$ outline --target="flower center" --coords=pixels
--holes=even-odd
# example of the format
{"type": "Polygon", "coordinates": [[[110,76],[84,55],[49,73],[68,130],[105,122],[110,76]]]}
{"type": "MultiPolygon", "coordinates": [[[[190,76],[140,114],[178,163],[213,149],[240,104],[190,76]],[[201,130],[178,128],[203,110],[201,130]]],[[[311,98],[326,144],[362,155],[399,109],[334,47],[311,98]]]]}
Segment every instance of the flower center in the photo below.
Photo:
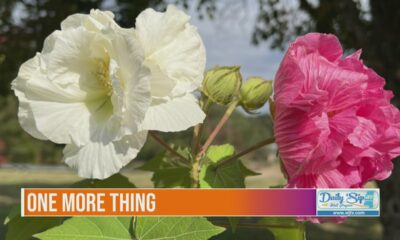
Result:
{"type": "Polygon", "coordinates": [[[111,96],[113,91],[112,82],[111,84],[109,68],[110,66],[110,58],[108,55],[104,58],[97,58],[95,59],[96,69],[95,73],[94,73],[96,77],[102,86],[105,88],[107,97],[108,96],[111,96]]]}

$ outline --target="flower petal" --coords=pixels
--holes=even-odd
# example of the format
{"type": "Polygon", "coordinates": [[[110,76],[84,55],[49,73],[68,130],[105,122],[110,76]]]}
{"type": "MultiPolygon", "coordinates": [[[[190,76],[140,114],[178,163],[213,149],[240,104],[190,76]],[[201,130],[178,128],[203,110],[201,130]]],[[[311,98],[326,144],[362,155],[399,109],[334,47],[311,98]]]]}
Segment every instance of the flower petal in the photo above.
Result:
{"type": "Polygon", "coordinates": [[[15,89],[15,93],[18,98],[19,102],[18,113],[18,119],[20,124],[22,128],[32,136],[38,139],[43,140],[47,140],[46,136],[39,132],[36,125],[35,119],[34,119],[32,111],[28,101],[23,93],[15,89]]]}
{"type": "Polygon", "coordinates": [[[144,130],[154,130],[166,132],[175,131],[181,131],[193,126],[204,121],[205,115],[199,106],[197,99],[191,94],[186,95],[181,97],[174,98],[171,100],[164,101],[159,99],[160,102],[151,106],[146,114],[145,120],[142,124],[141,128],[144,130]]]}
{"type": "Polygon", "coordinates": [[[66,146],[63,152],[65,162],[71,167],[78,170],[79,176],[86,178],[104,179],[118,172],[123,167],[128,164],[131,160],[135,158],[137,154],[146,141],[147,132],[141,132],[134,135],[127,136],[118,141],[106,143],[98,142],[93,142],[81,147],[77,147],[76,145],[72,144],[66,146]]]}
{"type": "Polygon", "coordinates": [[[333,62],[338,60],[343,56],[343,51],[340,43],[336,36],[332,34],[310,33],[296,39],[296,41],[291,45],[290,49],[292,54],[301,55],[307,54],[315,52],[322,56],[328,60],[333,62]]]}
{"type": "Polygon", "coordinates": [[[67,17],[61,24],[61,29],[64,30],[73,28],[84,27],[88,30],[92,31],[96,31],[98,32],[107,27],[112,26],[116,27],[117,25],[114,21],[114,15],[112,12],[108,11],[101,11],[96,9],[96,10],[92,9],[90,12],[90,15],[84,14],[74,14],[67,17]]]}
{"type": "MultiPolygon", "coordinates": [[[[84,97],[84,93],[78,89],[74,88],[66,89],[52,83],[48,79],[42,72],[42,68],[46,66],[41,66],[41,55],[39,54],[29,60],[21,66],[18,77],[13,82],[13,88],[20,102],[19,110],[19,119],[22,126],[25,130],[33,136],[40,139],[48,139],[58,143],[68,143],[72,140],[70,132],[84,119],[89,119],[88,115],[89,113],[88,108],[81,101],[84,97]],[[56,114],[61,112],[61,116],[56,114]]],[[[79,134],[84,134],[85,131],[80,131],[79,134]]]]}
{"type": "Polygon", "coordinates": [[[64,87],[80,89],[87,93],[86,98],[94,99],[105,94],[106,92],[100,81],[97,79],[95,74],[98,69],[95,59],[103,58],[107,52],[111,52],[111,42],[102,35],[87,31],[81,28],[70,29],[59,32],[57,38],[54,43],[54,47],[50,54],[44,54],[43,58],[47,66],[47,73],[48,77],[53,83],[64,87]]]}
{"type": "Polygon", "coordinates": [[[378,135],[375,124],[370,120],[366,119],[362,117],[358,117],[358,124],[355,128],[353,132],[348,136],[348,138],[351,144],[357,147],[361,148],[365,148],[369,146],[373,143],[375,142],[378,137],[378,135]]]}
{"type": "Polygon", "coordinates": [[[114,114],[118,115],[122,121],[121,125],[120,136],[133,134],[137,132],[140,124],[144,120],[146,112],[151,103],[150,86],[149,80],[150,76],[150,71],[144,64],[144,55],[140,44],[136,38],[121,33],[113,36],[112,43],[115,50],[112,55],[113,60],[111,62],[117,62],[118,64],[117,69],[112,69],[114,64],[110,64],[110,75],[113,87],[113,95],[111,99],[114,107],[114,114]]]}
{"type": "Polygon", "coordinates": [[[151,80],[152,95],[155,97],[164,97],[169,95],[173,91],[173,96],[177,96],[186,93],[191,92],[199,87],[202,81],[206,58],[204,46],[196,28],[189,23],[190,17],[175,7],[170,4],[165,13],[157,12],[151,9],[144,10],[136,19],[136,33],[145,50],[146,64],[152,70],[153,76],[151,80]]]}

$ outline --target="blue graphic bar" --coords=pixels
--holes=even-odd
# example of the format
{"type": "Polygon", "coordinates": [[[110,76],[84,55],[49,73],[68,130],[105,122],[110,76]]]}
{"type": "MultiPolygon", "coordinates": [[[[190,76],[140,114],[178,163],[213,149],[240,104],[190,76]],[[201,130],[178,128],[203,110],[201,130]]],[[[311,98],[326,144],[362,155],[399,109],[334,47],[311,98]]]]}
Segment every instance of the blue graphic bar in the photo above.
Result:
{"type": "Polygon", "coordinates": [[[373,188],[375,189],[316,189],[316,208],[317,216],[332,217],[380,217],[380,194],[379,189],[373,188]]]}

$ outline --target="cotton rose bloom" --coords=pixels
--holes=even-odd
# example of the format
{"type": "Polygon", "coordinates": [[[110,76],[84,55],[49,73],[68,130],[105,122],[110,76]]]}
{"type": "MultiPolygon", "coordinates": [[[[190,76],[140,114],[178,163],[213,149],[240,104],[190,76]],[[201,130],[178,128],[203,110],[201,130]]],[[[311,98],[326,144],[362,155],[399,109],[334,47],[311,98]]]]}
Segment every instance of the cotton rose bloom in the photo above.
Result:
{"type": "Polygon", "coordinates": [[[144,66],[144,54],[138,40],[125,38],[120,27],[114,22],[112,13],[96,10],[92,10],[90,14],[75,14],[68,17],[61,23],[61,30],[57,30],[45,39],[43,50],[21,66],[17,77],[12,84],[15,93],[19,100],[19,106],[18,115],[21,126],[34,137],[44,140],[48,140],[60,144],[66,144],[64,151],[64,161],[70,166],[77,169],[80,176],[90,178],[105,178],[117,172],[135,156],[146,141],[146,132],[139,132],[139,127],[151,102],[149,81],[150,73],[149,69],[144,66]]]}
{"type": "Polygon", "coordinates": [[[166,132],[173,132],[185,130],[204,121],[205,115],[199,106],[197,99],[193,96],[192,92],[198,89],[202,82],[205,69],[206,59],[206,52],[201,38],[195,26],[190,23],[190,17],[182,11],[170,4],[164,12],[157,12],[150,8],[143,11],[136,19],[135,29],[132,29],[131,34],[133,40],[137,38],[142,45],[144,52],[145,64],[151,71],[150,83],[151,103],[141,127],[144,130],[154,130],[166,132]]]}
{"type": "Polygon", "coordinates": [[[136,157],[146,140],[147,130],[176,131],[185,129],[203,121],[204,115],[194,97],[190,95],[194,88],[186,86],[202,78],[205,58],[204,48],[198,34],[187,24],[188,19],[185,14],[177,9],[168,13],[157,13],[141,20],[148,35],[156,37],[159,45],[143,42],[143,37],[139,30],[120,28],[113,19],[113,13],[105,11],[93,10],[88,14],[75,14],[70,16],[61,23],[61,29],[54,32],[46,38],[42,51],[22,65],[16,78],[11,85],[19,101],[18,115],[21,126],[34,137],[66,145],[63,153],[65,162],[70,166],[76,169],[81,177],[103,179],[111,176],[136,157]],[[174,87],[171,94],[161,95],[165,90],[163,81],[174,87]],[[190,61],[199,63],[188,70],[186,64],[190,61]],[[170,35],[165,31],[159,32],[169,23],[170,35]],[[166,72],[173,77],[173,83],[166,77],[166,72]],[[149,56],[149,46],[155,47],[149,56]],[[180,47],[170,45],[179,41],[180,47]],[[174,31],[173,26],[179,26],[174,31]]]}
{"type": "Polygon", "coordinates": [[[343,51],[337,38],[330,34],[310,33],[297,39],[289,48],[277,72],[274,83],[275,121],[274,127],[276,140],[281,158],[288,177],[288,187],[303,188],[354,188],[361,187],[370,180],[382,180],[390,176],[393,167],[392,159],[400,155],[400,114],[398,109],[389,103],[393,96],[392,92],[384,90],[385,80],[371,69],[365,66],[360,58],[361,50],[343,58],[343,51]]]}

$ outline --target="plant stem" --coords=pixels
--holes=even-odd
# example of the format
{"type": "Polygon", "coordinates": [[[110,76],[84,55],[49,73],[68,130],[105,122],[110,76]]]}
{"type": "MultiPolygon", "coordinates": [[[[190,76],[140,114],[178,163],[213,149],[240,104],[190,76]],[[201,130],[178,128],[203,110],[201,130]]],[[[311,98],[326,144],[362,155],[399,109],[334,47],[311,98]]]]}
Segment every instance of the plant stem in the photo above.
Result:
{"type": "Polygon", "coordinates": [[[266,139],[254,145],[239,153],[229,158],[222,161],[218,164],[218,167],[224,166],[224,165],[228,164],[236,159],[237,159],[253,151],[270,144],[275,142],[275,138],[273,137],[266,139]]]}
{"type": "Polygon", "coordinates": [[[191,188],[199,188],[199,182],[200,162],[200,158],[195,157],[194,162],[193,162],[191,170],[192,184],[191,188]]]}
{"type": "MultiPolygon", "coordinates": [[[[200,144],[203,128],[204,124],[202,122],[194,127],[193,137],[192,144],[192,156],[196,156],[197,155],[200,144]]],[[[202,109],[205,113],[207,115],[210,104],[210,101],[207,97],[207,99],[202,105],[202,109]]]]}
{"type": "Polygon", "coordinates": [[[200,123],[194,127],[193,137],[192,146],[192,155],[195,156],[197,154],[199,147],[201,139],[201,137],[203,129],[203,123],[200,123]]]}
{"type": "Polygon", "coordinates": [[[239,102],[240,101],[235,101],[230,104],[225,113],[218,123],[217,125],[208,138],[198,154],[200,157],[206,152],[208,148],[212,143],[215,139],[217,135],[220,131],[224,125],[236,108],[239,102]]]}
{"type": "Polygon", "coordinates": [[[149,132],[149,135],[158,143],[162,146],[168,151],[175,156],[180,160],[186,164],[190,162],[190,160],[186,158],[182,155],[180,154],[172,148],[165,142],[153,132],[149,132]]]}

